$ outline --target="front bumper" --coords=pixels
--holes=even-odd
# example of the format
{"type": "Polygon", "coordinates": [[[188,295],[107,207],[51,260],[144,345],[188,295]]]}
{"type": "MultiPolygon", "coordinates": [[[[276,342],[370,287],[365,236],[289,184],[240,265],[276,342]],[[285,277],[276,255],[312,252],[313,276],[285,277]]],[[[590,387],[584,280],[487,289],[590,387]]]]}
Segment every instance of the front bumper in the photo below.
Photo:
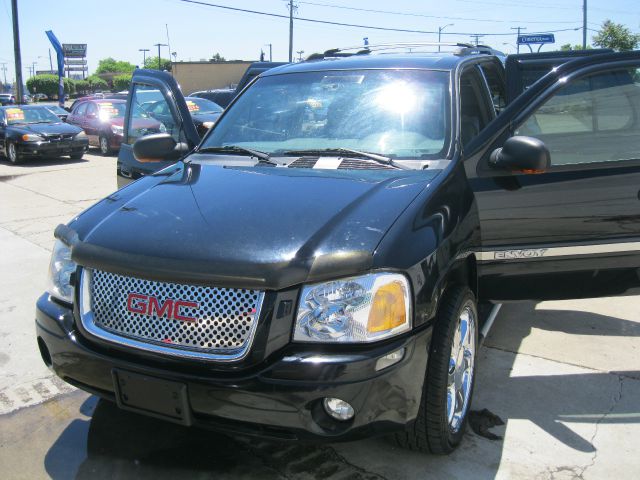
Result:
{"type": "Polygon", "coordinates": [[[22,142],[17,144],[18,153],[23,156],[36,156],[59,155],[65,155],[83,153],[88,150],[88,140],[72,140],[50,141],[26,142],[22,142]]]}
{"type": "Polygon", "coordinates": [[[242,370],[215,371],[187,360],[179,369],[167,362],[151,362],[133,352],[123,355],[116,349],[101,349],[87,339],[83,338],[75,327],[73,311],[53,301],[45,294],[37,301],[36,324],[38,341],[44,360],[64,381],[109,400],[116,400],[113,376],[114,369],[121,370],[186,384],[190,412],[188,424],[231,432],[288,440],[319,440],[342,441],[383,434],[401,430],[416,418],[421,401],[431,329],[425,328],[414,334],[385,344],[331,352],[314,345],[290,345],[256,365],[242,370]],[[356,413],[352,420],[343,423],[330,417],[321,406],[323,397],[335,397],[350,402],[356,413]],[[402,348],[406,349],[401,362],[380,371],[374,370],[378,358],[402,348]]]}

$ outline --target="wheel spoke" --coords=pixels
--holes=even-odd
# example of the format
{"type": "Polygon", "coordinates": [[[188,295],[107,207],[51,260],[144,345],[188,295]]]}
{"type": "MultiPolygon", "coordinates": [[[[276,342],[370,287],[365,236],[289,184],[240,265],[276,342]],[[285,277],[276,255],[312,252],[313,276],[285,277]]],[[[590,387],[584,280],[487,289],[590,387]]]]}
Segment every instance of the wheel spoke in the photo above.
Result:
{"type": "Polygon", "coordinates": [[[447,401],[447,418],[452,431],[458,431],[462,424],[467,412],[473,377],[475,353],[475,316],[472,309],[467,306],[459,313],[458,320],[452,341],[448,372],[447,401]]]}

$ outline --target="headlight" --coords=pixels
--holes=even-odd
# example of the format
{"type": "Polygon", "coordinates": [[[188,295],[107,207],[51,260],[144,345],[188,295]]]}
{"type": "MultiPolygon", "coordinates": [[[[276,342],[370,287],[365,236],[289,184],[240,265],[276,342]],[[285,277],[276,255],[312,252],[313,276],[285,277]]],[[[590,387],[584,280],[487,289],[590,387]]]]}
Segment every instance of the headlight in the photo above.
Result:
{"type": "Polygon", "coordinates": [[[59,240],[56,240],[53,250],[49,270],[49,274],[47,291],[53,296],[68,303],[73,303],[73,286],[71,280],[71,276],[76,270],[77,264],[71,260],[71,250],[66,244],[59,240]]]}
{"type": "Polygon", "coordinates": [[[79,140],[84,139],[88,138],[87,137],[86,133],[83,130],[76,134],[74,138],[79,140]]]}
{"type": "Polygon", "coordinates": [[[111,131],[116,135],[122,136],[124,131],[122,126],[114,125],[111,126],[111,131]]]}
{"type": "Polygon", "coordinates": [[[362,276],[349,278],[318,284],[305,286],[302,291],[295,326],[294,341],[311,342],[320,342],[363,343],[381,340],[408,331],[411,327],[411,308],[410,291],[408,281],[404,275],[393,273],[373,273],[362,276]]]}
{"type": "Polygon", "coordinates": [[[30,142],[43,141],[44,139],[42,136],[34,134],[23,134],[21,138],[22,140],[26,142],[30,142]]]}

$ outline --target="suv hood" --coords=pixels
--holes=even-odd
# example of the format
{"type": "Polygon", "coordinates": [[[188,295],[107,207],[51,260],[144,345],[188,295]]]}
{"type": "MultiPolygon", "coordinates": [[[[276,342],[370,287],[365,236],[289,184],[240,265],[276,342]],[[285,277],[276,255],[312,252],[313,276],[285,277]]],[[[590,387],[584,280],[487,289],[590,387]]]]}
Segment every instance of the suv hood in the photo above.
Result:
{"type": "Polygon", "coordinates": [[[216,284],[224,286],[269,289],[280,289],[300,283],[359,273],[371,267],[374,251],[384,235],[404,209],[438,174],[440,170],[329,170],[268,167],[228,167],[181,163],[136,182],[105,199],[70,224],[65,238],[74,237],[72,256],[81,265],[158,280],[216,284]]]}

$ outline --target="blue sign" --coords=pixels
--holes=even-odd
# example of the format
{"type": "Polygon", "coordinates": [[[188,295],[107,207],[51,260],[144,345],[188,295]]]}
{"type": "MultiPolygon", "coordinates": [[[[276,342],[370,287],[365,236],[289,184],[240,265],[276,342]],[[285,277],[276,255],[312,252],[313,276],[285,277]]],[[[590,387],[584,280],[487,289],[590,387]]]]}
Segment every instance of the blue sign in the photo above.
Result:
{"type": "Polygon", "coordinates": [[[517,44],[538,44],[555,43],[555,38],[553,34],[533,34],[529,35],[519,35],[517,39],[517,44]]]}
{"type": "Polygon", "coordinates": [[[64,107],[64,85],[63,81],[64,73],[64,54],[62,46],[52,31],[46,31],[46,34],[55,50],[57,54],[57,61],[59,81],[58,95],[59,103],[59,107],[64,107]]]}

